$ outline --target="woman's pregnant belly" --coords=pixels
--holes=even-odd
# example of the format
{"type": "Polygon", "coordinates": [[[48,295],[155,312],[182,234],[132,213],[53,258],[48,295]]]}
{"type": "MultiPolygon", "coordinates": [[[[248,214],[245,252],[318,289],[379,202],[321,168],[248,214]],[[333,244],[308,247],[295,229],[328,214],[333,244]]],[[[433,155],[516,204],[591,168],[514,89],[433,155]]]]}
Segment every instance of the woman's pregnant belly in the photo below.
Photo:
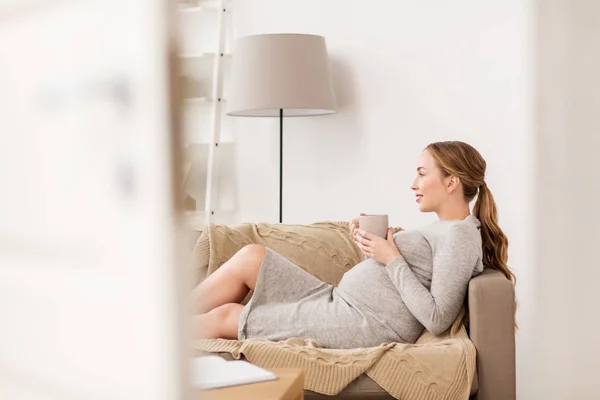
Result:
{"type": "Polygon", "coordinates": [[[385,319],[393,316],[397,311],[399,304],[403,303],[402,298],[388,276],[383,265],[372,259],[366,259],[345,273],[338,285],[337,290],[343,298],[347,297],[359,306],[364,307],[377,314],[380,318],[385,319]]]}
{"type": "Polygon", "coordinates": [[[400,294],[388,276],[384,266],[373,259],[366,259],[344,274],[336,289],[338,294],[353,306],[373,314],[376,319],[396,332],[404,342],[414,342],[422,329],[421,325],[407,308],[400,294]]]}

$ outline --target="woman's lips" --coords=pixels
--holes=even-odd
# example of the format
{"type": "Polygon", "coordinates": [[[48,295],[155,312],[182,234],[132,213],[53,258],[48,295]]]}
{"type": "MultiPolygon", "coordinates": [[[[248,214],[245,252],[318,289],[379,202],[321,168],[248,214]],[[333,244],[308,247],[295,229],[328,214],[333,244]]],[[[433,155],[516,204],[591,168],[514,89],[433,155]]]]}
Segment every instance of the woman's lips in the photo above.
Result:
{"type": "Polygon", "coordinates": [[[416,201],[418,204],[421,200],[423,196],[423,195],[418,194],[417,196],[416,194],[417,199],[416,197],[416,201]]]}

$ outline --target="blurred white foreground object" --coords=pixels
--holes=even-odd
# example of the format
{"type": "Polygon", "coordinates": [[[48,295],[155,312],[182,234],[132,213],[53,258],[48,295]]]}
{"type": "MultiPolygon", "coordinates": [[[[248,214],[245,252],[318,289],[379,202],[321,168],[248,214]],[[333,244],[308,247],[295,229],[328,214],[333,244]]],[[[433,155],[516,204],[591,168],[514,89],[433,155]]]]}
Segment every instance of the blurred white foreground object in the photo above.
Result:
{"type": "Polygon", "coordinates": [[[167,2],[161,0],[45,1],[11,1],[0,4],[0,183],[0,399],[129,399],[161,400],[187,398],[188,365],[180,296],[184,294],[178,277],[174,207],[172,173],[174,159],[169,91],[167,2]]]}

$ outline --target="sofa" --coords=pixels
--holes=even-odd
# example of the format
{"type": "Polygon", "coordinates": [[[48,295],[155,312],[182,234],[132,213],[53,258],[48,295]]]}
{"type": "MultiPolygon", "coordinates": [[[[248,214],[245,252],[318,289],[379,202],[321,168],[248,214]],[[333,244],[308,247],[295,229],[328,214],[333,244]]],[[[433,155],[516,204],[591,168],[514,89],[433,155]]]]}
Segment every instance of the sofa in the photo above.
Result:
{"type": "MultiPolygon", "coordinates": [[[[471,399],[482,400],[514,400],[516,396],[515,369],[514,286],[500,272],[486,268],[484,272],[470,281],[465,305],[468,313],[467,328],[470,338],[477,350],[476,371],[471,391],[471,399]]],[[[344,390],[334,397],[340,399],[390,399],[394,398],[364,373],[347,386],[344,390]]],[[[305,399],[327,399],[333,397],[305,390],[305,399]]],[[[195,253],[208,253],[205,242],[201,244],[201,237],[196,245],[195,253]]],[[[196,270],[196,280],[203,280],[206,271],[196,270]]],[[[223,358],[231,359],[231,355],[227,353],[219,353],[223,358]]]]}

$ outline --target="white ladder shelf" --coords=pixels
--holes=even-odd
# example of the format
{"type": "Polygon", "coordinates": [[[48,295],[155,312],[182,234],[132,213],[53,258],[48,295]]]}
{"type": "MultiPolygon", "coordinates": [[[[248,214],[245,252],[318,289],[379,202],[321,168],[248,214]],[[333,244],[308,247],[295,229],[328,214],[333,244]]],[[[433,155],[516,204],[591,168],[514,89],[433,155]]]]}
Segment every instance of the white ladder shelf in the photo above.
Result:
{"type": "Polygon", "coordinates": [[[212,97],[213,99],[211,121],[211,137],[209,145],[208,154],[207,181],[206,186],[205,209],[205,225],[210,224],[214,212],[212,203],[213,199],[213,184],[215,173],[215,155],[221,136],[223,81],[223,58],[225,54],[225,32],[224,15],[227,11],[223,4],[223,0],[218,0],[218,6],[220,10],[217,17],[218,43],[217,48],[219,53],[214,57],[213,66],[213,92],[212,97]]]}
{"type": "Polygon", "coordinates": [[[225,100],[223,96],[224,66],[226,58],[230,56],[226,51],[227,13],[230,13],[231,2],[224,0],[200,0],[192,1],[188,0],[180,4],[180,12],[191,13],[202,12],[208,10],[216,16],[216,47],[208,52],[198,51],[185,52],[179,56],[184,62],[202,59],[203,61],[212,60],[212,67],[211,92],[209,96],[186,98],[185,103],[186,107],[195,106],[210,107],[210,120],[208,140],[201,143],[189,143],[186,156],[188,163],[185,167],[184,186],[188,186],[192,165],[198,161],[194,155],[199,151],[207,151],[206,180],[204,198],[204,211],[199,210],[186,212],[186,226],[196,230],[201,230],[213,221],[216,213],[230,221],[235,211],[216,210],[215,203],[215,187],[217,183],[219,156],[224,155],[222,150],[224,145],[221,141],[223,110],[225,100]]]}

